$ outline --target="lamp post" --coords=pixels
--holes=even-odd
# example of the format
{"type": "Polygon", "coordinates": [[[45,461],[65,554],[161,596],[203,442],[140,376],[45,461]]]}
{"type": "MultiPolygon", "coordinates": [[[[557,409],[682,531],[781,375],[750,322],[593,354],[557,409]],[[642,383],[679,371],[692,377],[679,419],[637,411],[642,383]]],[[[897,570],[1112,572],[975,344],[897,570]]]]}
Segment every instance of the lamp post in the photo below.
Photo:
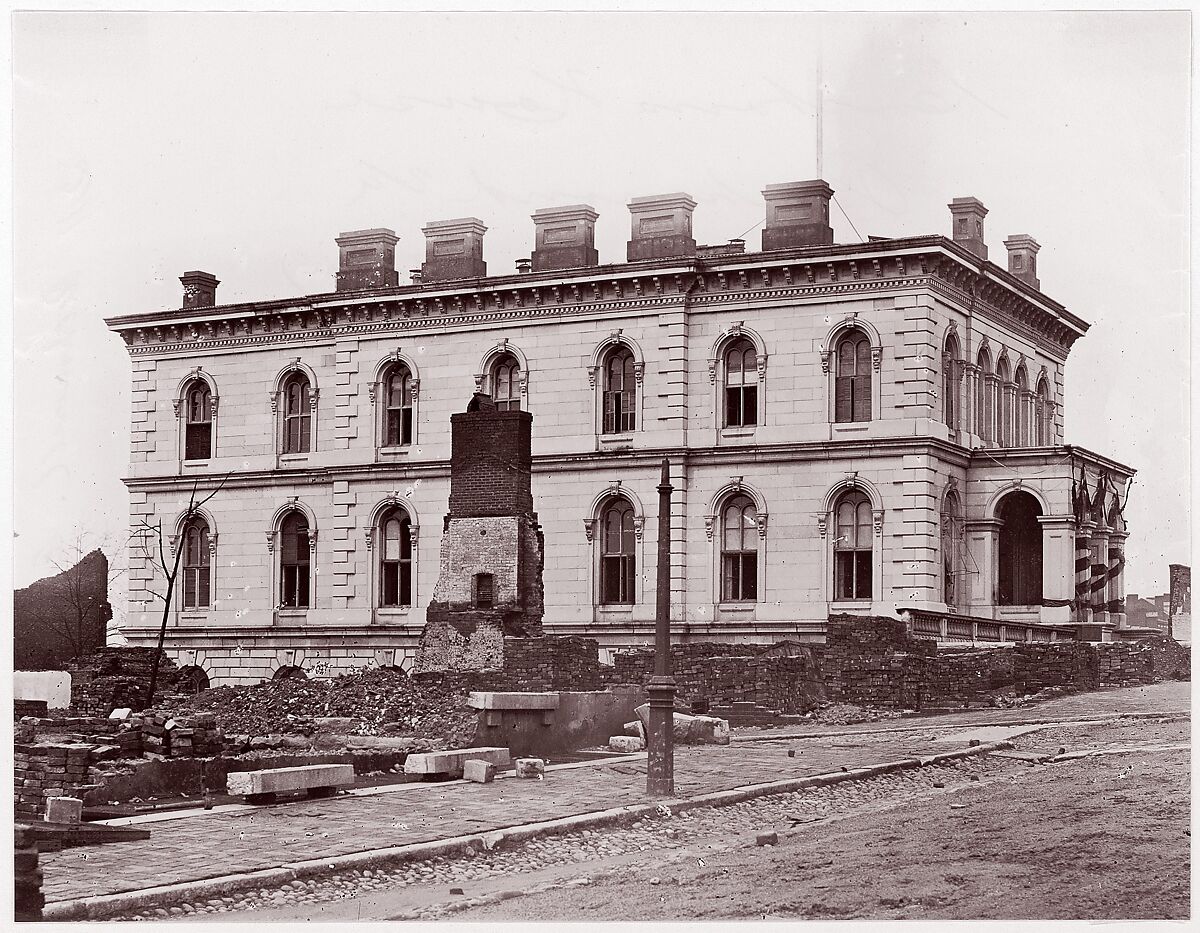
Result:
{"type": "Polygon", "coordinates": [[[672,486],[669,480],[669,460],[663,457],[660,483],[657,488],[659,493],[655,665],[655,674],[648,682],[649,714],[647,793],[658,796],[674,796],[673,755],[673,720],[676,685],[670,673],[670,522],[672,486]]]}

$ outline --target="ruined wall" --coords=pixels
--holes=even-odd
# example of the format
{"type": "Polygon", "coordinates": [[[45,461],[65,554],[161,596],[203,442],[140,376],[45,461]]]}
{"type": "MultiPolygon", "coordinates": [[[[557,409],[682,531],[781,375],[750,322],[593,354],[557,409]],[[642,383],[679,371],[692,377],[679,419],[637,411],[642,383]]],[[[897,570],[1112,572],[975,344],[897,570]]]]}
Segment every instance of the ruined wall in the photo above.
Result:
{"type": "MultiPolygon", "coordinates": [[[[71,708],[78,716],[106,716],[113,708],[129,707],[138,712],[151,704],[147,694],[155,649],[144,647],[107,647],[74,659],[64,666],[71,675],[71,708]]],[[[165,653],[160,661],[154,700],[160,700],[175,693],[179,669],[165,653]]]]}
{"type": "Polygon", "coordinates": [[[57,575],[39,580],[13,593],[13,669],[18,670],[40,670],[61,669],[62,664],[76,655],[104,645],[107,622],[113,617],[107,594],[108,580],[108,560],[98,548],[88,554],[73,567],[57,575]]]}

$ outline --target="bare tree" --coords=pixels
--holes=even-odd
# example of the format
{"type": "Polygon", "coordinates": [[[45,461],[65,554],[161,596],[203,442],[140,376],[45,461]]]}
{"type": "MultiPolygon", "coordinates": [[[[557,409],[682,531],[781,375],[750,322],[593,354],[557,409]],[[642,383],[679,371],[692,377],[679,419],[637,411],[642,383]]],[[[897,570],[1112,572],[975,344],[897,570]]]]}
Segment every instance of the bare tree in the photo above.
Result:
{"type": "MultiPolygon", "coordinates": [[[[150,594],[162,602],[162,612],[156,647],[152,663],[147,702],[153,703],[171,608],[185,546],[183,541],[177,541],[169,559],[161,518],[153,525],[141,519],[135,536],[139,538],[143,557],[163,574],[165,585],[162,593],[146,588],[150,594]]],[[[198,501],[199,477],[193,482],[187,506],[181,519],[181,527],[185,528],[190,521],[199,515],[203,506],[218,494],[232,474],[226,473],[214,489],[198,501]]]]}

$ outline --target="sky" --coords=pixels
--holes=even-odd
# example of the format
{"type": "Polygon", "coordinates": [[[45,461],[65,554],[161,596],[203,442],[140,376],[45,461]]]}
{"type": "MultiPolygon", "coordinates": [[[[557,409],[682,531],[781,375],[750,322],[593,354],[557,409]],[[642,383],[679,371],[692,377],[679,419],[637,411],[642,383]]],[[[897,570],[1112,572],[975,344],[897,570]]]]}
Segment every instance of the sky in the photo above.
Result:
{"type": "Polygon", "coordinates": [[[1189,259],[1190,21],[1188,13],[476,14],[206,14],[16,13],[13,18],[13,583],[19,587],[51,572],[78,540],[121,543],[126,536],[130,358],[102,318],[180,306],[180,273],[201,268],[218,276],[220,304],[333,290],[339,232],[380,226],[395,229],[402,282],[423,257],[423,223],[474,215],[488,224],[484,253],[492,273],[508,273],[532,248],[534,209],[586,202],[600,212],[595,235],[602,262],[623,260],[630,197],[685,190],[698,202],[693,224],[698,242],[719,243],[747,232],[748,248],[757,249],[765,184],[816,177],[816,66],[819,48],[824,88],[823,175],[836,192],[835,239],[949,233],[949,200],[974,195],[987,205],[986,236],[993,261],[1004,262],[1003,238],[1025,232],[1039,240],[1042,291],[1093,325],[1067,363],[1066,440],[1138,468],[1128,507],[1127,592],[1164,593],[1168,562],[1190,563],[1189,259]]]}

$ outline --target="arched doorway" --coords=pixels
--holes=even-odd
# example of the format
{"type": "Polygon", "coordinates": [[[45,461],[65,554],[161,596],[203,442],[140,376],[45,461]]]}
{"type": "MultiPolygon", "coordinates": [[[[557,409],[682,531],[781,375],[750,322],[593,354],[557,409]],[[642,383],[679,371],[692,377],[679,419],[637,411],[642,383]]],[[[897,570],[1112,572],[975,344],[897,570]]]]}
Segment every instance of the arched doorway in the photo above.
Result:
{"type": "Polygon", "coordinates": [[[308,675],[301,667],[292,665],[284,665],[277,669],[272,678],[273,681],[291,680],[300,679],[308,679],[308,675]]]}
{"type": "Polygon", "coordinates": [[[998,547],[997,601],[998,605],[1021,606],[1040,605],[1042,598],[1042,572],[1043,554],[1042,529],[1038,518],[1043,513],[1038,502],[1030,493],[1015,491],[1003,497],[996,509],[1000,524],[998,547]]]}
{"type": "Polygon", "coordinates": [[[182,667],[175,676],[175,687],[180,692],[194,695],[209,688],[210,684],[207,673],[197,665],[182,667]]]}

